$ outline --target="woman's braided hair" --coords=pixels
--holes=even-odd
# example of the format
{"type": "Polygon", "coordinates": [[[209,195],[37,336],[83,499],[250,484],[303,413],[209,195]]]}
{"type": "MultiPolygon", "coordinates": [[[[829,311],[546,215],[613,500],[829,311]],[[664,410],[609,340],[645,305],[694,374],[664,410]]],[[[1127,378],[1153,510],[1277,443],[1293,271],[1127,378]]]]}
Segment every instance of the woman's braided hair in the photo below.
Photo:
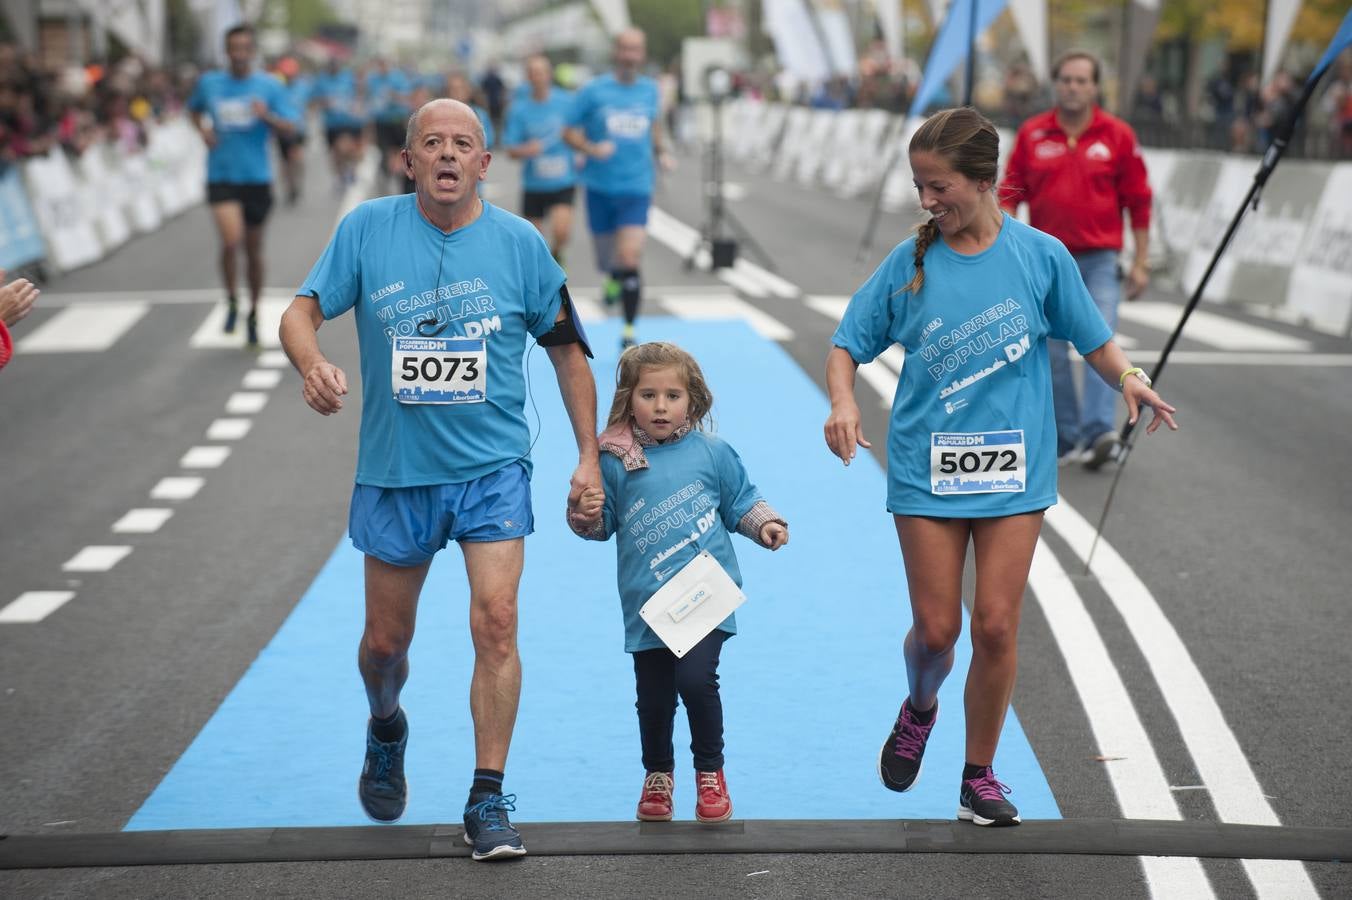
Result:
{"type": "MultiPolygon", "coordinates": [[[[910,154],[924,152],[938,155],[957,172],[975,181],[987,181],[994,185],[998,174],[998,134],[993,124],[983,115],[970,106],[939,111],[925,121],[911,139],[908,149],[910,154]]],[[[939,236],[938,226],[931,219],[917,227],[914,257],[916,271],[912,280],[901,291],[914,294],[924,286],[924,257],[930,246],[939,236]]]]}

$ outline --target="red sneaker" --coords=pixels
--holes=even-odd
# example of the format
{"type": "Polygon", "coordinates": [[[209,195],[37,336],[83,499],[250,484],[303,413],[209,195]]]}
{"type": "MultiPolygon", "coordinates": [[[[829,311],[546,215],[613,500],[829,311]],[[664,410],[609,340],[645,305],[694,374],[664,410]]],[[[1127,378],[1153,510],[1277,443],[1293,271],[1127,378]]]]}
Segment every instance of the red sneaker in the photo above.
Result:
{"type": "Polygon", "coordinates": [[[715,772],[696,771],[697,792],[696,817],[698,821],[705,823],[713,823],[725,821],[731,817],[733,808],[722,769],[715,772]]]}
{"type": "Polygon", "coordinates": [[[642,821],[670,821],[673,816],[673,780],[670,773],[662,772],[649,772],[645,778],[642,792],[637,811],[637,820],[642,821]]]}

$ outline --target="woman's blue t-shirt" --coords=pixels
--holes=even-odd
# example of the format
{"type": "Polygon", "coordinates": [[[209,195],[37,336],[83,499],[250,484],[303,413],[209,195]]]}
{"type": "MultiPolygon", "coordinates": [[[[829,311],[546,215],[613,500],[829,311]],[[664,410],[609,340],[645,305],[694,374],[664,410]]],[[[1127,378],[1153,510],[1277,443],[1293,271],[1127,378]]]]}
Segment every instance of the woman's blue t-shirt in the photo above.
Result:
{"type": "Polygon", "coordinates": [[[1046,339],[1069,340],[1082,355],[1101,347],[1113,335],[1086,290],[1073,258],[1058,240],[1004,215],[1001,230],[992,246],[975,255],[958,254],[937,238],[924,256],[925,285],[915,294],[902,290],[914,276],[914,237],[897,246],[852,298],[832,341],[860,364],[869,363],[894,343],[903,346],[906,355],[892,408],[888,441],[888,510],[895,514],[947,517],[996,517],[1043,509],[1056,502],[1056,432],[1046,339]],[[1019,446],[1025,455],[1021,478],[1013,462],[1019,446]]]}

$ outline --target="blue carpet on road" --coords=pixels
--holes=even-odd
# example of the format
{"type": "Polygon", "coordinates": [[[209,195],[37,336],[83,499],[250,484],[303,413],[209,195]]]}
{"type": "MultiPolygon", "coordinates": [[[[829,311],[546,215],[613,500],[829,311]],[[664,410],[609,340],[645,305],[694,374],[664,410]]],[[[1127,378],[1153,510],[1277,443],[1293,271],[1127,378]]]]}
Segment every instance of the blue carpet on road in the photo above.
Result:
{"type": "MultiPolygon", "coordinates": [[[[901,561],[885,498],[884,474],[867,453],[846,469],[827,452],[821,435],[829,407],[822,393],[778,345],[762,339],[741,321],[697,322],[654,317],[640,322],[642,336],[676,341],[700,359],[715,395],[716,429],[739,450],[755,483],[791,523],[791,544],[774,555],[737,537],[748,602],[737,614],[741,633],[726,644],[721,671],[726,720],[727,776],[738,819],[953,818],[963,757],[963,686],[970,652],[967,639],[960,640],[957,664],[941,695],[942,716],[933,734],[922,779],[908,795],[890,793],[879,784],[875,759],[906,690],[900,647],[910,619],[901,561]]],[[[537,534],[529,539],[520,604],[524,689],[507,775],[507,791],[518,795],[516,822],[632,820],[642,779],[630,658],[624,651],[614,578],[615,546],[580,541],[563,524],[564,497],[577,455],[546,353],[530,355],[531,380],[542,426],[533,454],[537,534]]],[[[345,537],[289,618],[126,828],[130,830],[367,824],[355,798],[368,711],[354,660],[363,620],[362,559],[345,537]]],[[[468,691],[472,660],[462,559],[454,546],[437,557],[423,593],[404,702],[412,727],[407,766],[411,794],[404,824],[459,822],[474,762],[468,691]]],[[[1025,818],[1060,818],[1059,809],[1016,717],[1010,712],[995,767],[1025,818]]],[[[610,321],[590,327],[604,420],[613,388],[618,330],[610,321]]],[[[677,711],[677,818],[693,818],[693,781],[683,709],[677,711]]],[[[860,402],[874,402],[861,383],[860,402]]]]}

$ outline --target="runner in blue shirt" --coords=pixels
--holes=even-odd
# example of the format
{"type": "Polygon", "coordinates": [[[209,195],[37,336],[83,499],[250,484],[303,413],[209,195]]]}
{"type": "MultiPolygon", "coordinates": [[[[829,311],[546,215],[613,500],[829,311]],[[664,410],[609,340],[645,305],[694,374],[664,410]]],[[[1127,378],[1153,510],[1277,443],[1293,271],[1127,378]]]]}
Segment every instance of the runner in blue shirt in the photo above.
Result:
{"type": "Polygon", "coordinates": [[[278,68],[278,74],[285,79],[285,88],[293,113],[293,130],[290,134],[280,131],[275,132],[277,145],[282,166],[282,174],[286,188],[288,205],[295,205],[300,199],[304,182],[304,161],[307,132],[307,112],[314,86],[313,76],[301,68],[301,63],[289,57],[278,68]]]}
{"type": "Polygon", "coordinates": [[[401,69],[390,66],[386,59],[378,59],[372,72],[367,75],[367,86],[377,145],[382,156],[380,177],[381,185],[392,179],[397,190],[403,187],[405,177],[402,156],[407,120],[412,111],[409,99],[413,84],[401,69]]]}
{"type": "Polygon", "coordinates": [[[323,122],[335,178],[335,190],[340,196],[356,180],[356,168],[364,153],[364,130],[368,118],[366,106],[365,85],[352,70],[343,67],[338,60],[331,58],[324,73],[316,78],[313,95],[323,111],[323,122]]]}
{"type": "Polygon", "coordinates": [[[554,85],[552,65],[545,55],[533,55],[525,63],[529,90],[515,98],[508,112],[504,141],[507,152],[512,158],[524,161],[522,176],[523,187],[522,214],[547,236],[553,257],[562,264],[564,252],[571,233],[573,216],[573,203],[577,178],[574,150],[562,141],[563,126],[572,103],[572,94],[554,85]],[[550,222],[549,232],[544,231],[546,217],[550,222]]]}
{"type": "Polygon", "coordinates": [[[625,625],[625,650],[633,655],[643,765],[646,773],[637,813],[639,821],[671,820],[674,764],[673,723],[678,696],[687,710],[696,778],[696,818],[705,823],[725,821],[733,812],[724,772],[723,718],[717,669],[723,642],[737,630],[731,615],[679,659],[642,620],[639,610],[672,577],[706,550],[738,585],[742,582],[730,534],[735,531],[774,551],[789,540],[788,524],[765,502],[750,481],[739,456],[725,441],[704,431],[713,400],[697,361],[675,344],[650,342],[625,350],[617,367],[617,388],[605,432],[599,437],[604,490],[586,490],[569,512],[569,526],[584,539],[607,540],[614,533],[618,552],[617,577],[625,625]]]}
{"type": "Polygon", "coordinates": [[[221,242],[220,265],[227,296],[224,331],[232,334],[238,322],[237,265],[240,246],[244,249],[251,308],[246,320],[247,342],[251,348],[259,345],[257,319],[258,305],[264,281],[263,235],[265,222],[272,205],[271,170],[267,147],[268,132],[291,133],[295,117],[282,84],[273,76],[253,70],[255,39],[252,27],[238,24],[224,35],[229,70],[204,72],[187,104],[202,138],[209,148],[206,191],[221,242]]]}
{"type": "Polygon", "coordinates": [[[665,171],[674,166],[674,158],[665,152],[661,124],[659,90],[655,80],[639,74],[646,57],[646,37],[640,29],[628,29],[615,36],[613,56],[614,72],[597,77],[578,91],[563,140],[588,157],[583,173],[589,227],[593,235],[598,268],[607,278],[602,295],[608,307],[621,300],[625,322],[621,342],[624,348],[635,344],[635,324],[641,301],[641,264],[648,210],[654,185],[654,157],[665,171]]]}
{"type": "Polygon", "coordinates": [[[547,348],[580,450],[568,502],[601,485],[595,430],[596,393],[584,337],[564,287],[564,275],[530,223],[483,202],[473,187],[485,178],[491,158],[473,110],[455,101],[437,100],[420,107],[409,122],[405,163],[416,184],[415,192],[366,201],[343,219],[282,320],[282,345],[303,379],[302,397],[317,412],[328,416],[343,409],[348,378],[322,354],[316,332],[325,321],[353,310],[358,334],[363,390],[357,469],[348,525],[354,545],[365,554],[366,622],[357,660],[370,705],[366,757],[359,783],[359,800],[370,818],[387,823],[401,817],[408,797],[403,765],[409,727],[398,697],[406,676],[419,594],[433,556],[452,539],[460,544],[470,587],[470,628],[477,654],[470,692],[477,766],[463,820],[475,859],[521,856],[526,848],[508,819],[515,797],[503,794],[503,773],[518,706],[521,667],[516,645],[518,593],[525,536],[533,531],[523,357],[530,337],[547,348]]]}
{"type": "Polygon", "coordinates": [[[868,448],[853,392],[856,368],[898,343],[906,352],[888,434],[888,509],[894,516],[906,570],[914,623],[903,644],[910,690],[880,755],[879,774],[887,789],[906,792],[914,784],[937,712],[937,692],[953,664],[961,624],[963,572],[968,541],[974,544],[977,577],[972,609],[972,660],[966,687],[966,766],[961,779],[958,818],[980,825],[1015,825],[1021,819],[991,767],[1015,680],[1018,622],[1028,574],[1045,509],[1056,501],[1057,448],[1047,345],[1048,338],[1069,340],[1102,379],[1123,391],[1131,422],[1145,405],[1155,410],[1147,434],[1163,423],[1174,429],[1173,408],[1156,395],[1143,371],[1130,365],[1089,295],[1072,257],[1060,242],[1001,213],[996,196],[998,136],[993,125],[973,109],[944,110],[927,119],[909,143],[910,161],[921,206],[930,217],[916,236],[899,245],[852,298],[827,356],[827,382],[832,408],[824,430],[828,447],[848,465],[858,446],[868,448]]]}

